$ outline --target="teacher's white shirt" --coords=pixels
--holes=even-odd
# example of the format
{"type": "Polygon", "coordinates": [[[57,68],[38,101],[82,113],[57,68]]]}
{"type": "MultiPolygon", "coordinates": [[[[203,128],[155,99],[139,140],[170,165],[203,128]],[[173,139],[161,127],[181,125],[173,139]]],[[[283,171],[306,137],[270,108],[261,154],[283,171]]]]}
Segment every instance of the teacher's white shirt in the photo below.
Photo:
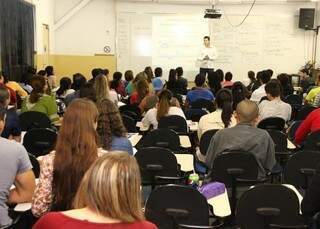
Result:
{"type": "Polygon", "coordinates": [[[208,48],[204,46],[201,48],[201,52],[198,58],[198,60],[200,63],[200,68],[205,68],[210,69],[214,68],[214,60],[217,59],[218,55],[216,48],[213,46],[212,46],[208,48]],[[207,55],[209,58],[209,60],[204,60],[204,59],[207,55]]]}

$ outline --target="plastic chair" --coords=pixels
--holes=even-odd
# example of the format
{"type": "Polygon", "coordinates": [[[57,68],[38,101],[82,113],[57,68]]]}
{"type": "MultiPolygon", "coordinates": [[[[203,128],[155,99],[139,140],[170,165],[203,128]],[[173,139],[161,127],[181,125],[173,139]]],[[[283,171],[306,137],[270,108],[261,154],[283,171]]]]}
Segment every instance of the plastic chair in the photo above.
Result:
{"type": "Polygon", "coordinates": [[[194,122],[199,122],[202,116],[206,115],[207,114],[209,113],[205,110],[201,109],[190,109],[185,112],[185,113],[187,120],[192,120],[194,122]]]}
{"type": "Polygon", "coordinates": [[[190,225],[200,225],[193,228],[202,228],[198,226],[209,226],[209,210],[207,201],[204,196],[200,194],[197,190],[187,186],[173,185],[167,185],[165,186],[161,186],[155,189],[150,195],[146,203],[145,209],[145,213],[146,219],[152,222],[157,225],[159,229],[174,229],[179,228],[179,224],[190,225]]]}
{"type": "Polygon", "coordinates": [[[136,125],[136,121],[132,118],[126,115],[122,114],[122,120],[125,127],[128,133],[137,133],[138,131],[136,125]]]}
{"type": "Polygon", "coordinates": [[[35,178],[39,178],[40,172],[40,166],[39,162],[34,155],[33,155],[29,153],[28,155],[33,168],[32,169],[34,173],[35,177],[35,178]]]}
{"type": "Polygon", "coordinates": [[[126,105],[119,107],[120,114],[121,113],[123,113],[125,111],[129,111],[135,113],[137,116],[137,120],[135,121],[140,121],[141,119],[141,111],[139,107],[135,105],[126,105]]]}
{"type": "Polygon", "coordinates": [[[177,151],[181,150],[180,141],[178,134],[172,130],[165,128],[158,128],[147,133],[147,134],[143,139],[143,147],[160,147],[167,148],[173,151],[177,151]]]}
{"type": "Polygon", "coordinates": [[[285,120],[281,118],[277,117],[270,117],[262,120],[258,123],[258,128],[265,129],[269,129],[282,131],[284,129],[285,125],[285,120]]]}
{"type": "Polygon", "coordinates": [[[285,168],[284,173],[284,180],[285,182],[294,186],[298,189],[307,189],[308,186],[311,181],[313,175],[315,174],[317,166],[320,162],[320,153],[311,151],[300,151],[291,156],[285,168]]]}
{"type": "Polygon", "coordinates": [[[205,109],[210,112],[216,111],[215,110],[215,106],[213,102],[208,100],[202,99],[198,99],[200,100],[197,100],[191,103],[191,108],[194,109],[205,109]]]}
{"type": "Polygon", "coordinates": [[[27,131],[36,128],[51,128],[51,121],[47,115],[43,113],[39,112],[31,111],[27,111],[29,112],[25,112],[19,115],[20,125],[22,131],[27,131]]]}
{"type": "Polygon", "coordinates": [[[48,154],[52,149],[53,151],[56,141],[57,137],[57,133],[54,131],[50,129],[44,129],[40,128],[42,129],[32,129],[30,130],[25,134],[23,144],[27,151],[28,152],[36,157],[42,156],[48,154]]]}
{"type": "Polygon", "coordinates": [[[303,146],[304,150],[309,150],[316,151],[320,152],[320,131],[315,131],[317,132],[312,133],[307,136],[306,141],[303,146]]]}
{"type": "Polygon", "coordinates": [[[158,124],[158,128],[167,128],[173,130],[179,134],[187,134],[188,132],[188,126],[186,121],[183,117],[176,115],[172,115],[164,117],[163,117],[159,120],[158,124]]]}
{"type": "Polygon", "coordinates": [[[294,141],[295,137],[295,134],[300,125],[301,125],[302,121],[293,121],[289,127],[288,130],[288,139],[292,141],[294,141]]]}
{"type": "Polygon", "coordinates": [[[186,179],[180,176],[180,171],[178,168],[177,160],[174,154],[169,150],[164,148],[156,147],[148,147],[139,149],[135,155],[135,157],[139,165],[142,179],[142,185],[151,185],[152,191],[157,185],[174,183],[181,182],[186,179]]]}
{"type": "Polygon", "coordinates": [[[306,118],[312,111],[316,109],[315,107],[307,105],[303,106],[302,106],[300,110],[298,112],[295,118],[293,119],[296,121],[300,121],[306,119],[306,118]]]}
{"type": "Polygon", "coordinates": [[[302,105],[302,96],[294,94],[293,94],[286,96],[285,101],[291,105],[293,109],[298,108],[300,108],[302,105]]]}
{"type": "Polygon", "coordinates": [[[255,229],[259,228],[264,229],[269,229],[271,224],[275,224],[281,226],[293,226],[304,225],[299,214],[300,206],[298,198],[294,191],[285,186],[277,184],[266,184],[264,185],[259,185],[252,188],[245,192],[239,199],[236,211],[236,226],[237,226],[243,229],[255,229]]]}
{"type": "Polygon", "coordinates": [[[208,147],[209,147],[210,142],[212,138],[218,130],[219,129],[214,129],[206,131],[201,135],[199,146],[200,150],[200,152],[202,155],[206,155],[208,147]]]}

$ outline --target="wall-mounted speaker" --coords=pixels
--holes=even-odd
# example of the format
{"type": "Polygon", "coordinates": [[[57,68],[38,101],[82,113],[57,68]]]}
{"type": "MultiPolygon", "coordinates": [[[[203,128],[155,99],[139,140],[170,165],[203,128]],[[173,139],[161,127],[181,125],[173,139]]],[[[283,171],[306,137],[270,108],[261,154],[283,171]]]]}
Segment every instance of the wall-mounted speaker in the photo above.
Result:
{"type": "Polygon", "coordinates": [[[299,28],[309,30],[314,28],[315,10],[315,8],[302,8],[300,9],[299,22],[299,28]]]}

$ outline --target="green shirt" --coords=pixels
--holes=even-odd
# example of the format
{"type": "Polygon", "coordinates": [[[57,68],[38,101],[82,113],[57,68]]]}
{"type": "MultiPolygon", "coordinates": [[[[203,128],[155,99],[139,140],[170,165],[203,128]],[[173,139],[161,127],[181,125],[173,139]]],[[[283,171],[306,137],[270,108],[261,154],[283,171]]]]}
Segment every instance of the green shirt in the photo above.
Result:
{"type": "Polygon", "coordinates": [[[57,106],[56,102],[54,98],[48,95],[45,94],[40,97],[40,99],[35,103],[30,103],[29,99],[30,97],[31,96],[27,96],[23,101],[21,109],[21,113],[29,111],[35,111],[39,112],[44,113],[49,117],[51,121],[55,121],[59,120],[59,116],[57,114],[57,106]]]}
{"type": "Polygon", "coordinates": [[[318,93],[320,93],[320,87],[315,87],[317,88],[312,89],[308,94],[305,99],[306,99],[306,100],[309,104],[313,104],[315,98],[318,93]]]}

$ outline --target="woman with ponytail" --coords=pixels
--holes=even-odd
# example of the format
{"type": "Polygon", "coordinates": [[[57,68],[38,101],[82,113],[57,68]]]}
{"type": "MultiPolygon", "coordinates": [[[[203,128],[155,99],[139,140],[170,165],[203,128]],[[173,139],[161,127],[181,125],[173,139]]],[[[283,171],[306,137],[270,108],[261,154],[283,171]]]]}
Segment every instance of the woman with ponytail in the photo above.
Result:
{"type": "Polygon", "coordinates": [[[213,112],[209,114],[202,116],[199,122],[198,129],[198,136],[200,140],[201,135],[205,132],[212,129],[221,129],[231,127],[235,125],[236,121],[232,115],[233,114],[232,101],[232,95],[230,90],[226,89],[220,89],[216,95],[215,106],[216,104],[217,109],[213,112]]]}
{"type": "Polygon", "coordinates": [[[233,106],[233,110],[236,110],[237,105],[243,100],[248,99],[250,98],[251,94],[245,86],[244,84],[239,81],[238,81],[233,84],[232,89],[233,106]]]}
{"type": "Polygon", "coordinates": [[[181,108],[180,109],[179,102],[173,96],[170,90],[163,90],[159,95],[159,101],[156,107],[157,108],[150,109],[142,120],[142,122],[145,127],[149,127],[151,124],[155,130],[156,129],[158,128],[158,121],[163,117],[173,115],[177,115],[182,117],[186,120],[184,113],[181,108]]]}
{"type": "Polygon", "coordinates": [[[41,112],[45,114],[49,117],[51,121],[56,121],[60,118],[57,114],[57,105],[54,98],[50,96],[45,94],[46,88],[47,86],[45,77],[41,76],[34,76],[31,80],[31,85],[33,89],[29,96],[27,96],[24,100],[22,104],[21,110],[22,114],[23,112],[32,111],[41,112]]]}

